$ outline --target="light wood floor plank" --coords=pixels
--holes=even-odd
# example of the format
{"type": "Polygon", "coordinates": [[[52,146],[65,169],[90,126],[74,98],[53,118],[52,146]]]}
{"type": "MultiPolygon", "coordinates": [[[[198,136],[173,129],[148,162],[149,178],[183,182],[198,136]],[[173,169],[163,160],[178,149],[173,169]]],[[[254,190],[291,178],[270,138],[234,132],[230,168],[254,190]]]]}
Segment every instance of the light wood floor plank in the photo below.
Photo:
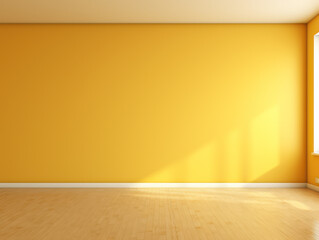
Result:
{"type": "Polygon", "coordinates": [[[168,189],[164,188],[144,189],[139,189],[0,189],[0,239],[7,240],[123,240],[192,240],[196,239],[205,240],[246,240],[250,239],[259,240],[279,240],[283,239],[296,240],[319,240],[319,193],[306,189],[168,189]]]}

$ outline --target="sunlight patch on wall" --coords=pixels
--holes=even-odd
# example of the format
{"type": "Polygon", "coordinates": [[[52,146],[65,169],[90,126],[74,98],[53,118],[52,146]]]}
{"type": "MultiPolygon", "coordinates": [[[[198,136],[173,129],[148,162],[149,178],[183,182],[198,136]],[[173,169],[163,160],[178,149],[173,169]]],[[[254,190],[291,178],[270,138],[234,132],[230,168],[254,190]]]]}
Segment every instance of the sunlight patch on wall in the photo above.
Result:
{"type": "Polygon", "coordinates": [[[223,174],[217,166],[222,163],[218,161],[217,154],[217,150],[216,145],[212,142],[204,146],[196,151],[188,157],[179,161],[176,161],[169,165],[153,173],[140,182],[157,182],[161,179],[174,179],[175,182],[179,182],[187,176],[187,180],[198,179],[202,182],[210,182],[213,176],[216,178],[222,174],[223,174]]]}
{"type": "Polygon", "coordinates": [[[231,181],[236,181],[236,179],[241,179],[245,173],[243,168],[245,167],[242,163],[242,158],[243,152],[241,148],[241,133],[238,128],[228,133],[226,138],[225,145],[225,168],[228,171],[225,174],[227,178],[231,181]]]}
{"type": "Polygon", "coordinates": [[[260,177],[272,169],[279,165],[280,157],[280,130],[279,121],[280,123],[279,109],[278,105],[275,106],[265,111],[254,119],[251,124],[251,143],[249,165],[249,177],[248,181],[252,181],[260,177]]]}
{"type": "Polygon", "coordinates": [[[198,182],[210,182],[215,178],[214,182],[218,182],[218,179],[225,178],[230,182],[236,182],[236,179],[243,179],[248,182],[258,179],[262,179],[263,175],[275,168],[280,164],[280,112],[277,105],[263,112],[245,126],[239,129],[235,129],[224,136],[226,137],[219,137],[216,141],[211,142],[200,148],[188,157],[176,161],[151,174],[147,177],[141,180],[141,182],[161,182],[160,179],[172,179],[176,182],[182,182],[186,175],[186,181],[193,181],[193,179],[198,179],[198,182]],[[248,142],[243,144],[243,140],[248,138],[248,142]]]}

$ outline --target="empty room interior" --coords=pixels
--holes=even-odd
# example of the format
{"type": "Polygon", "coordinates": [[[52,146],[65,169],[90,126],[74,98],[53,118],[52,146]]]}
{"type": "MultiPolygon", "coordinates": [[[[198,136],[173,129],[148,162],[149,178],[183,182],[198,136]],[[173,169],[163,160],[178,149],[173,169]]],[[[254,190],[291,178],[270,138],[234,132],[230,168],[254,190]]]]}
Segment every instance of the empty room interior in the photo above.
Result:
{"type": "Polygon", "coordinates": [[[0,0],[0,240],[214,240],[319,240],[319,0],[135,0],[54,0],[0,0]]]}

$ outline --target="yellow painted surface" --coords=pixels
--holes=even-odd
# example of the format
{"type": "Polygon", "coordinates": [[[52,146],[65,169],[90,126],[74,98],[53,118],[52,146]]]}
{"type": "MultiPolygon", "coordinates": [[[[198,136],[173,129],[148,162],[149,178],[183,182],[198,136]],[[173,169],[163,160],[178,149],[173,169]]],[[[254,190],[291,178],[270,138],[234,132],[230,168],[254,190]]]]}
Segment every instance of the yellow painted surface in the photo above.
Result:
{"type": "Polygon", "coordinates": [[[314,133],[313,135],[313,92],[314,70],[314,60],[313,62],[314,54],[314,35],[319,32],[319,15],[307,24],[307,47],[308,51],[307,58],[308,65],[307,66],[307,74],[308,78],[307,83],[307,138],[307,173],[308,183],[310,183],[319,186],[319,184],[315,184],[315,177],[319,177],[319,157],[312,155],[314,143],[313,140],[314,133]]]}
{"type": "Polygon", "coordinates": [[[122,25],[0,25],[0,110],[0,182],[305,182],[306,171],[306,24],[249,25],[177,25],[173,24],[165,25],[122,25]]]}

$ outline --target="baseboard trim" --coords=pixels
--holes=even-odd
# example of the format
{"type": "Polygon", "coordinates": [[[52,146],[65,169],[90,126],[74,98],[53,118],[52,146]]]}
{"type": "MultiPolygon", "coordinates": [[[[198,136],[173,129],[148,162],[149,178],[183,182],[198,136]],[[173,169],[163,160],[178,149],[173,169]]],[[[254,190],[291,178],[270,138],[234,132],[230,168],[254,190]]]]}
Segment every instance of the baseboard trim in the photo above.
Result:
{"type": "Polygon", "coordinates": [[[307,189],[308,188],[315,191],[319,192],[319,186],[318,186],[311,184],[308,183],[307,185],[307,189]]]}
{"type": "Polygon", "coordinates": [[[0,188],[304,188],[308,185],[305,183],[0,183],[0,188]]]}

